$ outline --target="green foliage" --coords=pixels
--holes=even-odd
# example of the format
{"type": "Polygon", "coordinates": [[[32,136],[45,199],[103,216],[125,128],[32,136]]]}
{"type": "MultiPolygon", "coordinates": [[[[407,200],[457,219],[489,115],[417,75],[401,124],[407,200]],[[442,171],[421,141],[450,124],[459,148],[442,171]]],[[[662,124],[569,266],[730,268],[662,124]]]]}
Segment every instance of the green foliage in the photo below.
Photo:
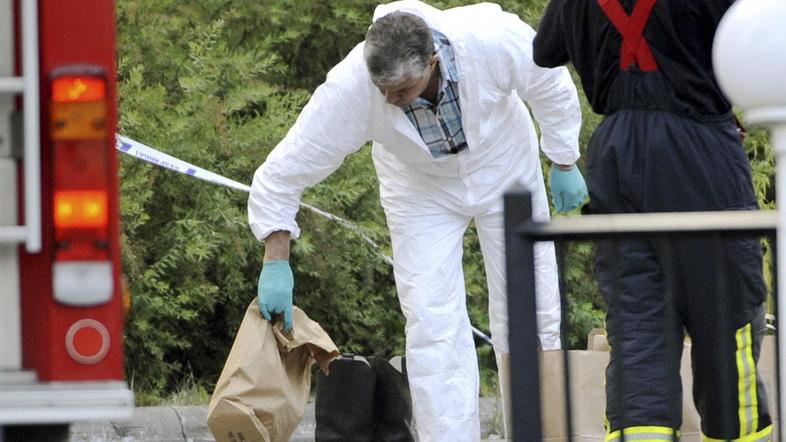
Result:
{"type": "MultiPolygon", "coordinates": [[[[763,209],[775,209],[775,158],[767,132],[759,128],[748,129],[744,144],[751,166],[753,186],[758,198],[759,206],[763,209]]],[[[762,241],[764,252],[764,276],[770,292],[768,299],[768,311],[774,313],[775,307],[773,297],[775,280],[774,275],[775,274],[773,253],[774,243],[767,239],[762,241]]]]}
{"type": "MultiPolygon", "coordinates": [[[[255,170],[293,123],[312,90],[324,79],[325,73],[362,39],[377,1],[369,0],[258,0],[202,0],[196,3],[173,0],[125,0],[117,2],[120,116],[121,133],[230,178],[249,184],[255,170]]],[[[178,401],[176,393],[185,391],[198,398],[213,388],[247,304],[254,299],[263,250],[247,226],[246,195],[124,157],[121,161],[121,192],[123,264],[133,298],[126,331],[127,375],[142,402],[178,401]]],[[[296,283],[295,302],[324,326],[343,351],[388,356],[402,353],[404,325],[396,297],[392,271],[382,256],[391,254],[383,211],[379,206],[378,183],[367,148],[350,157],[340,169],[320,185],[306,191],[304,201],[363,227],[363,235],[305,209],[297,216],[304,233],[291,250],[296,283]],[[369,246],[368,237],[380,247],[369,246]]],[[[603,306],[592,272],[592,245],[585,243],[571,243],[561,252],[568,321],[567,344],[572,348],[583,348],[588,330],[603,325],[603,306]]],[[[471,320],[479,329],[488,330],[486,287],[478,238],[472,226],[465,238],[464,262],[471,320]]],[[[751,132],[746,143],[753,168],[756,189],[763,207],[773,207],[773,158],[765,133],[751,132]]],[[[547,0],[505,1],[499,3],[535,27],[547,0]]],[[[482,346],[479,350],[483,394],[495,392],[494,353],[482,346]]],[[[582,94],[585,121],[580,141],[584,147],[600,118],[591,112],[582,94]]],[[[432,1],[437,8],[469,3],[461,0],[432,1]]]]}
{"type": "MultiPolygon", "coordinates": [[[[362,36],[373,6],[372,2],[218,1],[190,2],[140,0],[118,2],[120,132],[185,160],[248,184],[256,168],[285,134],[315,86],[325,74],[362,36]]],[[[123,263],[133,298],[126,331],[127,374],[140,398],[149,403],[182,389],[182,378],[193,375],[194,384],[212,390],[246,306],[254,299],[263,250],[247,227],[245,194],[215,186],[125,157],[121,159],[121,174],[123,263]]],[[[296,303],[322,324],[344,351],[390,355],[403,352],[403,330],[390,267],[357,233],[305,211],[298,218],[306,234],[294,244],[292,261],[297,273],[296,303]]],[[[367,151],[361,151],[324,185],[306,192],[305,201],[367,227],[367,234],[387,249],[384,218],[378,204],[377,183],[367,151]]]]}
{"type": "MultiPolygon", "coordinates": [[[[208,385],[216,379],[245,306],[254,298],[261,251],[245,223],[245,194],[203,183],[129,158],[121,158],[121,173],[123,262],[133,298],[126,335],[127,368],[137,390],[162,395],[177,388],[180,379],[192,371],[197,383],[208,385]]],[[[249,182],[254,169],[285,131],[307,96],[301,91],[284,92],[265,78],[278,74],[273,55],[263,56],[254,51],[239,51],[225,40],[231,11],[209,17],[197,16],[191,6],[175,2],[120,2],[118,12],[120,35],[119,89],[122,133],[221,174],[249,182]],[[184,22],[190,23],[183,37],[167,32],[169,28],[181,29],[184,22]],[[262,118],[267,111],[277,117],[262,118]]]]}
{"type": "Polygon", "coordinates": [[[755,128],[749,130],[745,138],[745,146],[751,166],[754,189],[758,197],[759,206],[763,209],[775,209],[775,158],[767,132],[759,128],[755,128]]]}

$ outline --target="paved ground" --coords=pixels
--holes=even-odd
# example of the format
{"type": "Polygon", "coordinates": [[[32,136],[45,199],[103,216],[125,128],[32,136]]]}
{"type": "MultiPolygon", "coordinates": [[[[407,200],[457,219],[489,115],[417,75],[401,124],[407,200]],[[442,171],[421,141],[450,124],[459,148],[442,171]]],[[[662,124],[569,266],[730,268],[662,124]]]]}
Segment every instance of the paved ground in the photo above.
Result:
{"type": "MultiPolygon", "coordinates": [[[[207,406],[167,406],[163,407],[138,407],[131,421],[125,422],[92,421],[75,424],[71,428],[71,442],[214,442],[215,440],[206,425],[207,406]]],[[[502,441],[496,434],[501,426],[499,422],[501,419],[497,409],[498,404],[494,398],[481,398],[481,424],[484,441],[502,441]]],[[[313,404],[309,404],[302,421],[291,439],[291,442],[313,442],[315,425],[313,404]]]]}

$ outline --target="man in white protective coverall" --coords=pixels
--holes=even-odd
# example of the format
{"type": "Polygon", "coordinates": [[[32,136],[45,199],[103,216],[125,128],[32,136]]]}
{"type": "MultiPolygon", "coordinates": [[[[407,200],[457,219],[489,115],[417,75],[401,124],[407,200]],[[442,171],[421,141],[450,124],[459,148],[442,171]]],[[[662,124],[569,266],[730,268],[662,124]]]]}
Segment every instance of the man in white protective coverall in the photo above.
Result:
{"type": "MultiPolygon", "coordinates": [[[[380,195],[392,239],[395,278],[401,307],[406,319],[406,358],[417,430],[421,441],[480,441],[478,360],[467,313],[462,262],[463,236],[471,220],[476,222],[488,282],[490,327],[498,364],[508,351],[502,194],[514,184],[522,184],[534,194],[535,219],[548,220],[549,212],[535,128],[523,101],[528,104],[541,128],[540,147],[552,162],[551,189],[558,212],[579,207],[587,193],[585,183],[576,165],[581,115],[576,89],[566,68],[542,69],[532,62],[533,29],[495,4],[480,4],[441,11],[418,1],[407,0],[378,6],[365,40],[328,73],[326,81],[318,87],[291,129],[255,173],[248,208],[250,226],[257,238],[266,242],[264,262],[259,281],[260,312],[266,317],[282,312],[287,326],[291,323],[293,277],[288,261],[290,240],[301,233],[295,219],[303,189],[321,181],[340,166],[345,157],[373,140],[373,158],[380,183],[380,195]]],[[[539,337],[544,350],[560,348],[560,305],[554,244],[537,243],[535,253],[539,337]]],[[[501,385],[508,385],[507,375],[501,370],[501,385]]]]}

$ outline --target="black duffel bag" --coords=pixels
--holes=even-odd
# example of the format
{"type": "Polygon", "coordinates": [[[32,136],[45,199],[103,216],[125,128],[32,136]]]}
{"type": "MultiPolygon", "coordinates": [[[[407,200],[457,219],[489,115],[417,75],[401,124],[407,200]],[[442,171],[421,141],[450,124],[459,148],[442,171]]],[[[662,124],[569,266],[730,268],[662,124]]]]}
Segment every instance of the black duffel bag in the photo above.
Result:
{"type": "Polygon", "coordinates": [[[373,357],[366,358],[350,354],[346,354],[331,362],[328,376],[318,370],[316,378],[315,416],[316,420],[315,442],[413,442],[414,438],[411,431],[412,412],[411,399],[407,381],[404,359],[400,371],[385,359],[373,357]]]}

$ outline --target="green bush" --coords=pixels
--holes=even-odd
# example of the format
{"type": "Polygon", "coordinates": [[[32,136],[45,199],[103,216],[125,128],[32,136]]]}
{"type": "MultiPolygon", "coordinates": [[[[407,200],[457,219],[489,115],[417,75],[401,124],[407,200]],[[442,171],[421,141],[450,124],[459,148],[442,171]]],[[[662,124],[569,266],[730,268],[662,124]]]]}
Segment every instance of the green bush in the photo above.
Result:
{"type": "MultiPolygon", "coordinates": [[[[142,0],[118,3],[120,132],[180,158],[248,184],[254,171],[285,133],[323,74],[362,38],[372,2],[265,2],[217,1],[189,2],[142,0]]],[[[126,333],[126,374],[141,397],[163,397],[180,388],[183,379],[193,375],[194,383],[212,390],[246,306],[256,295],[256,283],[263,250],[247,227],[245,194],[199,181],[125,157],[121,159],[122,233],[123,263],[133,297],[126,333]]],[[[391,270],[379,255],[388,247],[383,216],[378,204],[376,178],[366,149],[350,158],[328,182],[307,192],[304,200],[365,227],[365,236],[380,242],[382,250],[370,249],[360,234],[304,210],[298,218],[306,233],[293,246],[297,304],[322,323],[344,351],[390,355],[403,351],[403,320],[398,310],[391,270]]]]}

